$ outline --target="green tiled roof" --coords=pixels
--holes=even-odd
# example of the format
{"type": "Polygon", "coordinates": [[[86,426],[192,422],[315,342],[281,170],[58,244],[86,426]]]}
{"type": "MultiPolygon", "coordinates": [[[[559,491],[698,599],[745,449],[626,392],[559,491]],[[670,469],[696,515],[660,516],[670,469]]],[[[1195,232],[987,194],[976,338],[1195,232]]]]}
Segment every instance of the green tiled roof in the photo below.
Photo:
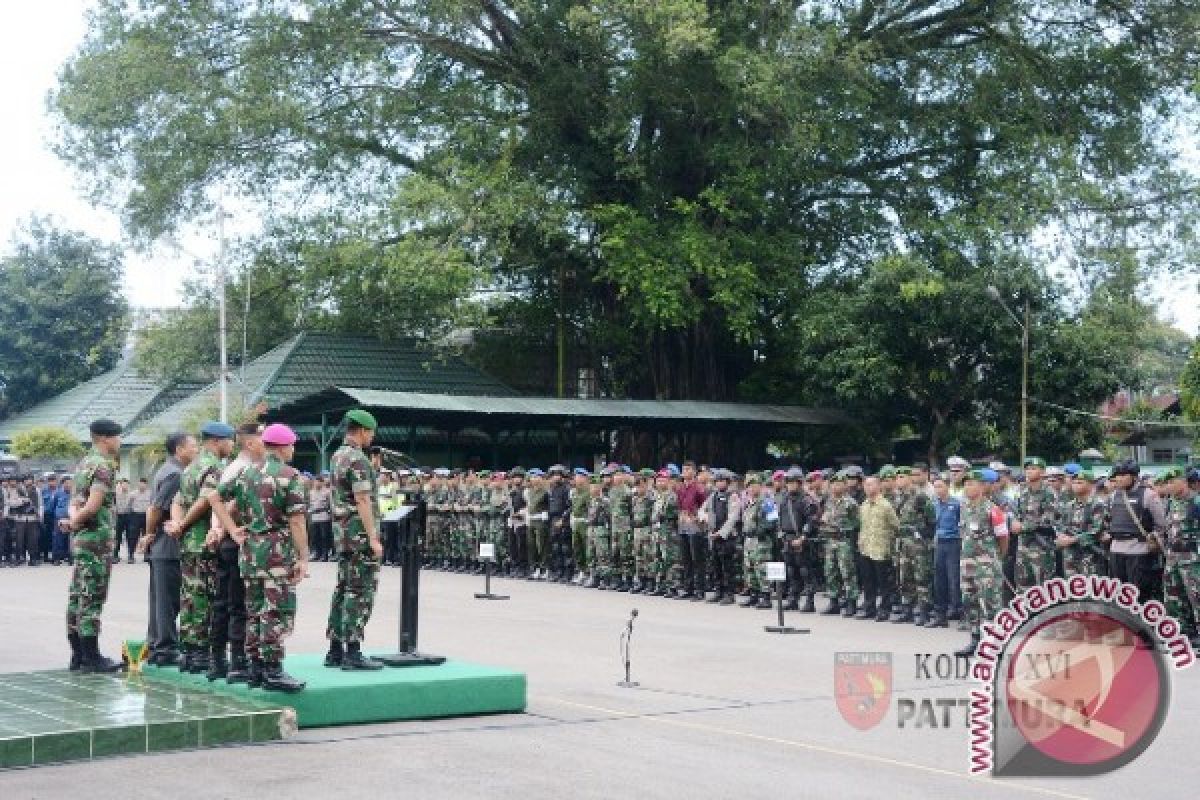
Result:
{"type": "Polygon", "coordinates": [[[129,360],[124,360],[112,370],[103,374],[33,407],[0,422],[0,441],[11,441],[14,435],[26,429],[38,426],[64,427],[84,442],[89,438],[88,425],[96,418],[110,418],[126,427],[131,423],[163,393],[166,388],[163,383],[140,376],[129,360]]]}
{"type": "MultiPolygon", "coordinates": [[[[233,370],[229,390],[232,405],[252,406],[263,400],[272,409],[337,385],[364,386],[383,391],[426,391],[457,395],[515,396],[512,389],[457,358],[438,356],[421,349],[410,342],[384,342],[376,339],[317,333],[301,333],[246,365],[244,372],[233,370]]],[[[180,429],[200,411],[218,402],[219,385],[214,383],[141,422],[127,439],[132,442],[158,438],[167,432],[180,429]]]]}

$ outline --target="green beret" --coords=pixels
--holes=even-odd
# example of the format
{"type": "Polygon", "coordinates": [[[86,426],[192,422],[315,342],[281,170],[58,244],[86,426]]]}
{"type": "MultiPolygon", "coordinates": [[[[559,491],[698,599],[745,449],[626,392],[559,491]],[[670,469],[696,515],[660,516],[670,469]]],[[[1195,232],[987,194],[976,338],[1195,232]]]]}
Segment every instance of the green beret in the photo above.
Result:
{"type": "Polygon", "coordinates": [[[492,474],[490,470],[483,469],[485,470],[480,470],[476,473],[477,477],[482,478],[489,478],[492,474]]]}
{"type": "Polygon", "coordinates": [[[839,470],[832,475],[830,479],[831,482],[843,482],[847,479],[847,475],[843,470],[839,470]]]}
{"type": "Polygon", "coordinates": [[[590,477],[590,484],[595,485],[603,485],[605,481],[605,476],[599,474],[595,474],[590,477]]]}
{"type": "Polygon", "coordinates": [[[896,469],[889,465],[880,469],[876,477],[882,480],[893,479],[896,475],[896,469]]]}
{"type": "Polygon", "coordinates": [[[638,471],[638,475],[645,477],[655,477],[655,470],[648,468],[643,468],[638,471]]]}
{"type": "Polygon", "coordinates": [[[1040,457],[1032,456],[1024,459],[1023,463],[1023,467],[1031,467],[1029,466],[1044,468],[1046,467],[1046,463],[1044,459],[1040,457]]]}
{"type": "Polygon", "coordinates": [[[972,469],[967,472],[965,476],[965,480],[970,480],[982,482],[986,482],[986,477],[982,469],[972,469]]]}
{"type": "Polygon", "coordinates": [[[756,473],[748,473],[745,479],[745,485],[762,485],[763,481],[761,476],[756,473]]]}
{"type": "Polygon", "coordinates": [[[1091,483],[1096,481],[1095,473],[1091,470],[1085,469],[1078,472],[1073,478],[1077,480],[1082,480],[1091,483]]]}
{"type": "Polygon", "coordinates": [[[378,427],[375,417],[370,413],[364,410],[358,409],[349,410],[345,415],[344,420],[347,424],[353,423],[362,428],[369,430],[374,430],[378,427]]]}
{"type": "Polygon", "coordinates": [[[1170,467],[1161,471],[1156,478],[1155,483],[1164,483],[1171,480],[1184,477],[1185,475],[1184,470],[1178,467],[1170,467]]]}
{"type": "Polygon", "coordinates": [[[895,469],[895,471],[897,476],[910,476],[913,474],[913,470],[909,467],[905,466],[902,466],[895,469]]]}

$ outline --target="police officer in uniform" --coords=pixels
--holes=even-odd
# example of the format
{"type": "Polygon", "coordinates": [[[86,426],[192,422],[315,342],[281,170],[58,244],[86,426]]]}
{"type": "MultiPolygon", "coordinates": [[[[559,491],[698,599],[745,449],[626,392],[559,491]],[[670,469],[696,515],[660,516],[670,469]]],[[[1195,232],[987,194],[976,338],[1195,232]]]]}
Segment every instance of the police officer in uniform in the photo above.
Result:
{"type": "Polygon", "coordinates": [[[1138,587],[1142,606],[1151,599],[1159,599],[1155,571],[1155,561],[1162,548],[1162,539],[1166,521],[1162,503],[1158,495],[1148,487],[1137,483],[1141,471],[1139,465],[1130,459],[1115,465],[1111,474],[1113,490],[1109,499],[1108,515],[1109,519],[1108,535],[1111,539],[1110,556],[1110,575],[1138,587]]]}

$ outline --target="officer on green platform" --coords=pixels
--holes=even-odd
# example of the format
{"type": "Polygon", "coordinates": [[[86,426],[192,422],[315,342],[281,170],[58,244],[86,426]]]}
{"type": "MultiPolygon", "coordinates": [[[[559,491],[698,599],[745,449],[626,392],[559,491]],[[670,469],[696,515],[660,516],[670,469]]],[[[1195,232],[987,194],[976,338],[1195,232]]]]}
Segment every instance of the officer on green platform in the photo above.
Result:
{"type": "Polygon", "coordinates": [[[334,516],[338,523],[337,550],[339,554],[337,583],[332,597],[327,629],[330,646],[325,661],[326,667],[339,667],[343,670],[380,670],[385,665],[363,655],[361,649],[365,628],[373,610],[383,546],[380,537],[380,518],[376,472],[365,452],[373,441],[377,425],[375,417],[365,410],[355,409],[346,413],[344,420],[346,430],[344,444],[335,453],[330,464],[334,516]]]}
{"type": "Polygon", "coordinates": [[[87,673],[109,673],[118,671],[122,665],[99,654],[98,641],[101,626],[100,617],[108,594],[115,529],[115,487],[121,426],[111,420],[101,419],[93,422],[89,429],[93,447],[80,463],[74,475],[74,492],[67,517],[60,525],[72,535],[73,570],[68,595],[66,619],[68,640],[73,651],[69,668],[87,673]]]}

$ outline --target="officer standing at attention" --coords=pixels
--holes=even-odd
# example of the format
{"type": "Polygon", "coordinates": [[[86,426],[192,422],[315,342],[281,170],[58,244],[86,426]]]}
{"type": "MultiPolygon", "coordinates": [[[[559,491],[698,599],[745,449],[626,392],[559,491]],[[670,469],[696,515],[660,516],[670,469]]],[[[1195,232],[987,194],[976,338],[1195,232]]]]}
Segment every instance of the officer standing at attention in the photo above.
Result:
{"type": "Polygon", "coordinates": [[[1053,577],[1055,573],[1055,542],[1062,529],[1059,500],[1054,491],[1044,483],[1045,462],[1042,458],[1030,457],[1025,459],[1024,464],[1026,482],[1018,497],[1012,531],[1018,535],[1014,588],[1018,591],[1037,585],[1053,577]]]}
{"type": "Polygon", "coordinates": [[[1108,511],[1109,523],[1108,534],[1111,538],[1109,575],[1138,586],[1142,606],[1151,599],[1163,600],[1157,594],[1158,584],[1154,570],[1157,557],[1161,551],[1166,521],[1162,500],[1151,488],[1137,482],[1141,471],[1138,464],[1130,459],[1114,465],[1111,475],[1113,490],[1109,499],[1108,511]]]}
{"type": "Polygon", "coordinates": [[[122,427],[111,420],[99,419],[90,424],[89,429],[93,447],[80,463],[74,477],[74,495],[63,528],[74,534],[71,546],[74,564],[68,595],[66,618],[67,636],[72,652],[70,668],[87,673],[111,673],[119,670],[121,665],[101,655],[98,646],[102,610],[108,594],[115,534],[115,482],[122,427]]]}
{"type": "Polygon", "coordinates": [[[382,669],[384,664],[362,655],[361,648],[365,627],[372,614],[383,547],[380,539],[378,493],[376,473],[365,451],[372,443],[377,427],[375,417],[365,410],[355,409],[345,414],[345,441],[331,459],[331,481],[333,510],[340,527],[336,549],[338,554],[338,576],[330,607],[327,630],[330,647],[324,663],[328,667],[339,667],[344,671],[382,669]]]}
{"type": "Polygon", "coordinates": [[[960,521],[961,555],[961,587],[965,614],[971,634],[970,643],[955,654],[967,657],[973,656],[981,637],[980,627],[984,619],[989,619],[997,613],[1002,601],[1002,560],[1008,545],[1007,514],[988,498],[986,484],[997,482],[998,476],[991,470],[972,470],[966,475],[960,521]]]}
{"type": "Polygon", "coordinates": [[[236,499],[238,515],[246,524],[239,529],[224,503],[213,503],[213,509],[224,527],[241,546],[241,568],[246,587],[247,621],[246,649],[257,656],[248,685],[274,691],[297,692],[306,685],[283,671],[284,641],[293,629],[296,606],[295,586],[308,575],[308,549],[306,528],[306,497],[297,471],[287,464],[294,455],[295,433],[284,424],[272,424],[263,431],[261,439],[267,451],[264,463],[247,465],[235,483],[220,485],[221,499],[236,499]]]}

